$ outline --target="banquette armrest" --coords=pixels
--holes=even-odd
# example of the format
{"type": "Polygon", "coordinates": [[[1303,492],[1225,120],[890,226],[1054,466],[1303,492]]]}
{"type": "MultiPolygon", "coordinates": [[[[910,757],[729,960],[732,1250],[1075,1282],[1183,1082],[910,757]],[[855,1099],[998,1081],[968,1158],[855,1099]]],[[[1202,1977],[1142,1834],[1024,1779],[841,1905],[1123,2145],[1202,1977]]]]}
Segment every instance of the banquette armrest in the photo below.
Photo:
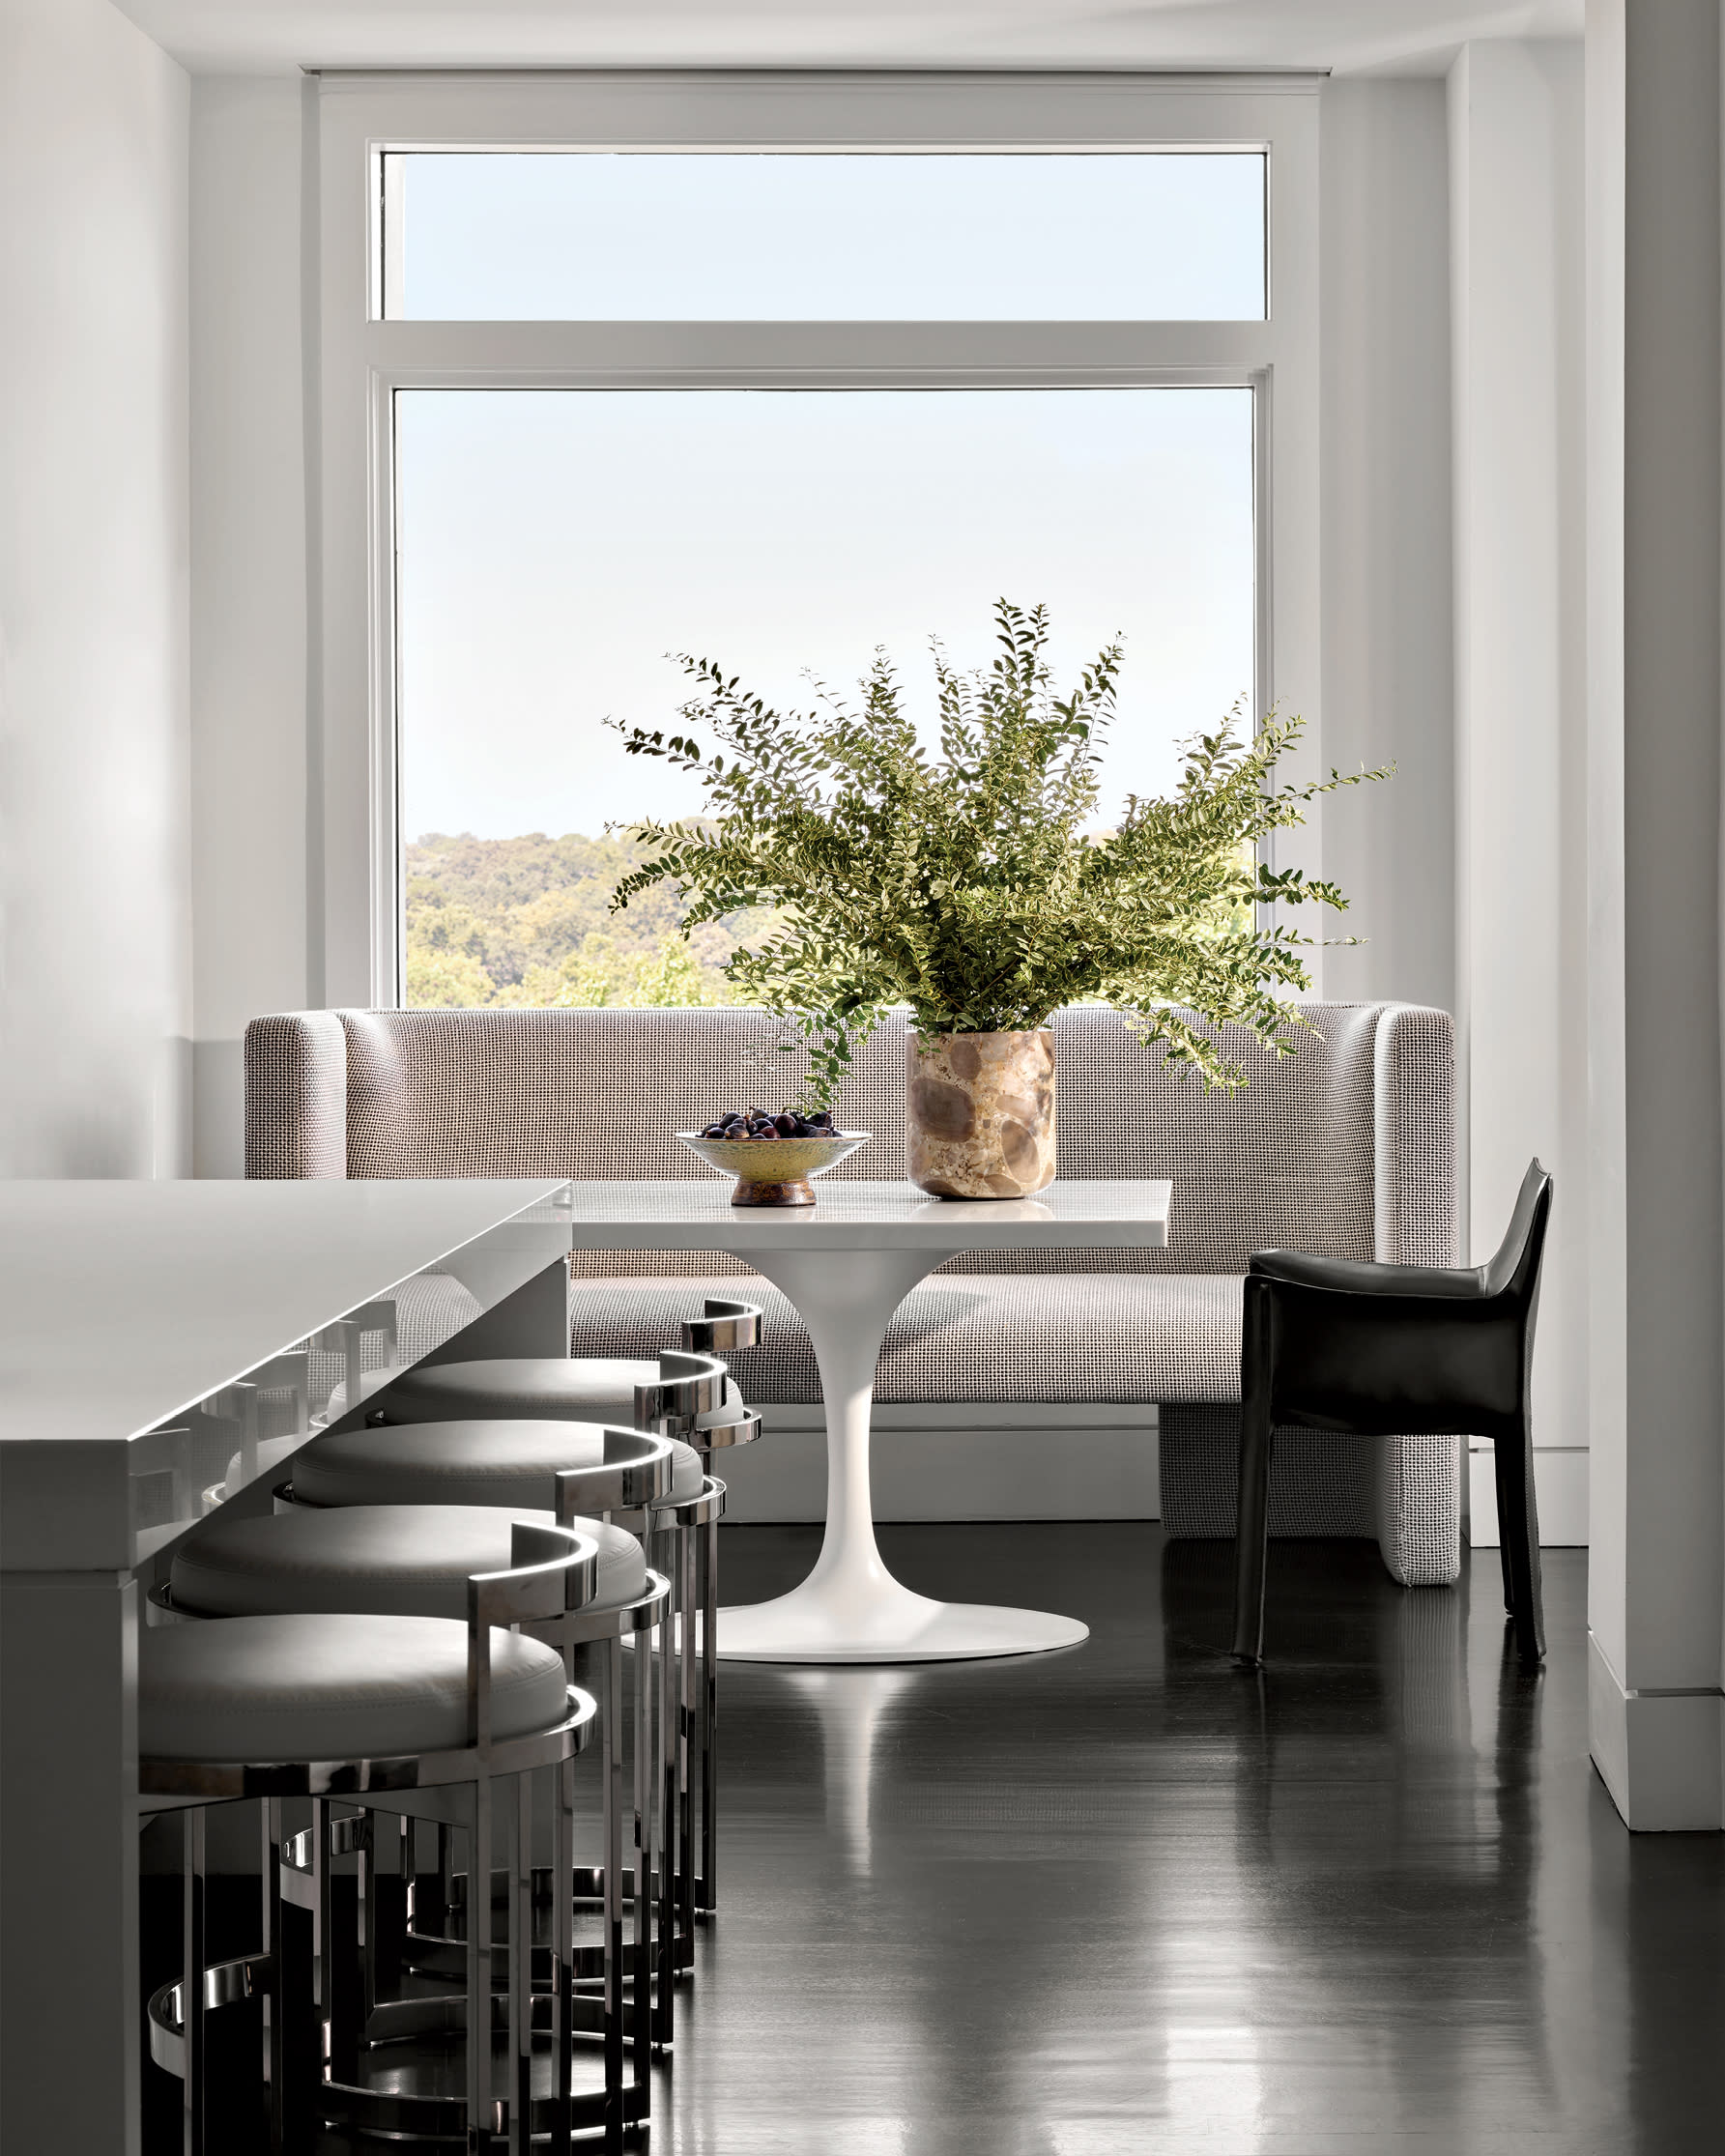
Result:
{"type": "Polygon", "coordinates": [[[330,1010],[267,1015],[249,1022],[244,1039],[245,1093],[245,1176],[250,1179],[344,1179],[347,1173],[347,1056],[345,1032],[339,1015],[330,1010]]]}
{"type": "Polygon", "coordinates": [[[1454,1061],[1452,1022],[1448,1013],[1431,1007],[1390,1004],[1381,1009],[1374,1043],[1374,1260],[1386,1265],[1453,1267],[1457,1260],[1454,1126],[1454,1061]]]}

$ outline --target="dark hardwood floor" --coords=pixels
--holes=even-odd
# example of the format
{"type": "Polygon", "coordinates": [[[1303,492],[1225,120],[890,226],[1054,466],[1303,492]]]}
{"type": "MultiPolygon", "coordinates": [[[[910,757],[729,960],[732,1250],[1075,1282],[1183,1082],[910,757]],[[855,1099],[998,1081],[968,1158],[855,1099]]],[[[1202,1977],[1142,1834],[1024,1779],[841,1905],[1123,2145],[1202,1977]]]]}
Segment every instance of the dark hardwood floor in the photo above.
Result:
{"type": "MultiPolygon", "coordinates": [[[[1325,2151],[1675,2156],[1725,2147],[1725,1836],[1628,1836],[1586,1758],[1584,1556],[1546,1553],[1549,1665],[1531,1681],[1506,1662],[1496,1552],[1484,1551],[1459,1592],[1396,1590],[1365,1543],[1274,1544],[1269,1674],[1242,1677],[1226,1660],[1229,1545],[1165,1543],[1153,1526],[886,1528],[887,1557],[912,1587],[1070,1611],[1094,1628],[1080,1649],[1018,1661],[854,1671],[729,1665],[724,1674],[722,1909],[700,1941],[698,1984],[682,1996],[676,2059],[658,2088],[651,2144],[666,2156],[1325,2156],[1325,2151]]],[[[726,1599],[749,1599],[792,1585],[812,1562],[818,1530],[726,1530],[726,1599]]]]}

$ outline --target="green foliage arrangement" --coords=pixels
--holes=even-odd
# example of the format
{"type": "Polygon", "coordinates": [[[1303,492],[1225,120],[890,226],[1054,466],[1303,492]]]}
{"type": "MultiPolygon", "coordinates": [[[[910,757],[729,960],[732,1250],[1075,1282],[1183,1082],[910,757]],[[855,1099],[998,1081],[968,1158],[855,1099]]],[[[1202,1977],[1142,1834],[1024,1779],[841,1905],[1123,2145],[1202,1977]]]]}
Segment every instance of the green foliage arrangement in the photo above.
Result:
{"type": "Polygon", "coordinates": [[[1275,1052],[1292,1052],[1289,1007],[1276,992],[1309,986],[1301,951],[1314,941],[1284,924],[1261,927],[1260,905],[1347,905],[1337,885],[1257,863],[1257,845],[1272,831],[1297,824],[1313,796],[1387,773],[1364,772],[1276,790],[1275,764],[1300,736],[1299,719],[1272,720],[1243,740],[1239,713],[1189,747],[1182,781],[1169,798],[1131,798],[1114,831],[1089,832],[1123,648],[1105,647],[1068,697],[1056,697],[1047,660],[1048,612],[996,605],[999,650],[992,668],[961,676],[934,646],[939,719],[938,755],[929,754],[903,709],[893,664],[879,652],[854,707],[817,685],[819,709],[772,711],[710,659],[679,658],[699,689],[680,715],[714,740],[623,725],[627,750],[700,775],[709,810],[701,820],[640,823],[630,835],[646,858],[618,881],[612,905],[618,912],[669,880],[683,894],[685,934],[747,907],[780,908],[765,937],[736,947],[722,968],[739,996],[782,1014],[810,1045],[810,1094],[828,1100],[857,1042],[896,1004],[908,1004],[919,1035],[1036,1029],[1070,1002],[1110,1003],[1180,1071],[1232,1091],[1247,1077],[1187,1015],[1245,1025],[1275,1052]]]}

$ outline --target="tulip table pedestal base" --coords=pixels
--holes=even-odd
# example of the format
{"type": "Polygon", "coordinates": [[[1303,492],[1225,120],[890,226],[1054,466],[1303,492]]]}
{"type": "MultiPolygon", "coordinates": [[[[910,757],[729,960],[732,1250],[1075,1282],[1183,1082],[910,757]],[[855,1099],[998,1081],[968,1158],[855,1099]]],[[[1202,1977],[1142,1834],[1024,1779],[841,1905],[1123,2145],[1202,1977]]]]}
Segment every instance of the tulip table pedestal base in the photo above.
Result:
{"type": "Polygon", "coordinates": [[[1089,1635],[1086,1624],[1063,1616],[1004,1606],[943,1602],[913,1594],[883,1570],[877,1589],[855,1598],[822,1592],[812,1580],[787,1595],[763,1603],[721,1609],[716,1639],[721,1659],[808,1663],[885,1663],[989,1657],[1040,1653],[1078,1644],[1089,1635]]]}
{"type": "Polygon", "coordinates": [[[751,1250],[748,1260],[785,1293],[808,1327],[821,1379],[827,1427],[828,1489],[823,1547],[809,1579],[789,1594],[760,1604],[724,1608],[718,1613],[717,1651],[720,1659],[810,1663],[887,1663],[1014,1655],[1074,1646],[1088,1636],[1088,1627],[1072,1618],[1011,1607],[947,1602],[914,1594],[890,1574],[876,1543],[870,1482],[870,1425],[875,1371],[887,1326],[906,1295],[952,1251],[921,1249],[751,1250]]]}

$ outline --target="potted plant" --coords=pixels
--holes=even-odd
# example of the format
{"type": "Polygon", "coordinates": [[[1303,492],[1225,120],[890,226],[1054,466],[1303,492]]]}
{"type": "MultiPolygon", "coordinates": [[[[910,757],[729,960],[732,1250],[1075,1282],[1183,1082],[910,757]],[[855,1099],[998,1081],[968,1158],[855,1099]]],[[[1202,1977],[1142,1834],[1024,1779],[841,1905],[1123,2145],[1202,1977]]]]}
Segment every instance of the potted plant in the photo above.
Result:
{"type": "Polygon", "coordinates": [[[888,657],[878,652],[855,707],[821,691],[814,711],[774,712],[709,659],[680,658],[699,692],[681,710],[688,733],[622,726],[629,753],[660,758],[703,779],[706,818],[633,827],[647,858],[615,886],[613,909],[666,878],[682,888],[686,932],[744,907],[778,907],[777,926],[724,966],[733,986],[789,1020],[811,1048],[810,1095],[830,1099],[856,1044],[897,1004],[912,1013],[907,1097],[908,1172],[919,1187],[946,1197],[1020,1196],[1045,1187],[1055,1175],[1053,1011],[1078,1000],[1109,1002],[1182,1073],[1231,1090],[1247,1077],[1195,1021],[1234,1021],[1277,1053],[1293,1051],[1293,1013],[1279,992],[1309,985],[1301,950],[1312,940],[1259,911],[1268,905],[1346,905],[1336,885],[1260,864],[1257,845],[1269,832],[1297,823],[1313,795],[1384,774],[1364,772],[1276,790],[1275,763],[1299,736],[1299,719],[1272,720],[1243,739],[1238,713],[1188,749],[1182,781],[1168,798],[1131,798],[1113,830],[1092,829],[1122,647],[1105,648],[1067,697],[1056,697],[1046,658],[1047,614],[998,602],[998,653],[991,669],[957,674],[934,645],[939,719],[937,751],[918,739],[888,657]]]}

